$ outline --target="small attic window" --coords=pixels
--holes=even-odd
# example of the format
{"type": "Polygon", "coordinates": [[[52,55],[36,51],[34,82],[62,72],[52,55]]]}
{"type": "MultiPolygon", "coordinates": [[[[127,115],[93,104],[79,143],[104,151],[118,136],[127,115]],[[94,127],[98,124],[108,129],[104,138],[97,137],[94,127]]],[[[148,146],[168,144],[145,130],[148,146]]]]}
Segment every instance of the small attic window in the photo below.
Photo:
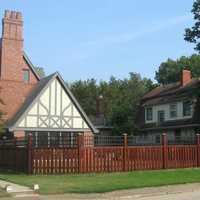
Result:
{"type": "Polygon", "coordinates": [[[29,83],[30,79],[30,73],[28,69],[24,69],[23,72],[23,80],[25,83],[29,83]]]}

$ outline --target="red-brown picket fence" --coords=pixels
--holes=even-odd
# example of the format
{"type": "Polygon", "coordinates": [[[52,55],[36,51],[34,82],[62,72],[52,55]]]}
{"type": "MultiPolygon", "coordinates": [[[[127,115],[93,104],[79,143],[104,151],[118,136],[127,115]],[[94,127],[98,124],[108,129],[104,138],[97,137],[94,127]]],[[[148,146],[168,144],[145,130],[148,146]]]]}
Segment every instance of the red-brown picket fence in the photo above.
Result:
{"type": "Polygon", "coordinates": [[[188,144],[184,145],[180,144],[172,145],[168,145],[167,136],[163,133],[161,145],[135,146],[130,146],[129,144],[127,135],[123,135],[123,144],[114,146],[104,145],[105,146],[94,145],[93,137],[89,136],[77,135],[77,144],[73,147],[58,146],[34,146],[32,136],[29,136],[27,145],[11,146],[0,145],[0,168],[27,172],[30,174],[45,174],[78,173],[109,172],[117,172],[139,170],[149,170],[162,169],[179,168],[200,167],[200,136],[197,134],[197,139],[195,144],[188,144]]]}
{"type": "Polygon", "coordinates": [[[4,147],[0,147],[0,169],[9,170],[13,170],[22,172],[26,172],[27,170],[28,165],[28,161],[27,148],[25,147],[18,147],[12,146],[10,147],[6,146],[4,147]]]}

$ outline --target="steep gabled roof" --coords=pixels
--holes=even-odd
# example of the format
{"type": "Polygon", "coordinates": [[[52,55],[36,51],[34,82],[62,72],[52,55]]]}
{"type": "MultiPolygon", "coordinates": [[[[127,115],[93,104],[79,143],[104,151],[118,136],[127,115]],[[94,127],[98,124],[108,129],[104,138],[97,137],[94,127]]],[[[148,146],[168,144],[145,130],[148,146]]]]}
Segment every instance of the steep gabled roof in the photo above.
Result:
{"type": "Polygon", "coordinates": [[[18,120],[23,114],[34,100],[37,96],[43,89],[53,77],[56,74],[52,74],[52,75],[46,77],[40,80],[37,84],[33,90],[26,99],[21,107],[11,120],[8,121],[6,125],[7,128],[9,128],[13,127],[18,120]]]}
{"type": "Polygon", "coordinates": [[[99,132],[98,131],[93,125],[81,107],[62,78],[58,72],[55,73],[40,80],[31,93],[27,98],[20,109],[19,110],[16,114],[6,125],[7,128],[12,131],[13,130],[15,129],[16,125],[20,120],[26,112],[31,105],[33,104],[36,99],[48,85],[52,80],[56,78],[59,80],[67,94],[78,110],[90,129],[95,133],[99,132]]]}
{"type": "Polygon", "coordinates": [[[23,57],[28,65],[35,76],[36,76],[37,80],[40,80],[41,79],[36,70],[35,69],[34,65],[32,63],[25,52],[23,53],[23,57]]]}
{"type": "Polygon", "coordinates": [[[142,99],[142,102],[146,104],[154,104],[167,102],[172,100],[173,101],[176,99],[182,98],[184,94],[191,91],[191,89],[193,89],[199,87],[200,81],[200,79],[196,78],[193,78],[189,83],[183,86],[182,86],[180,82],[165,85],[161,85],[155,88],[151,91],[144,95],[142,99]]]}

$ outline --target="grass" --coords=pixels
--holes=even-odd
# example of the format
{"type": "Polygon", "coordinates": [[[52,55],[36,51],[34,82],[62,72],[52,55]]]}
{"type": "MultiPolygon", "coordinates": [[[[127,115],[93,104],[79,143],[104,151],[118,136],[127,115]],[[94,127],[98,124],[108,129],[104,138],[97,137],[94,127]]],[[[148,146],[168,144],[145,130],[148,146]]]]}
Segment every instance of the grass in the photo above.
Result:
{"type": "Polygon", "coordinates": [[[200,169],[179,169],[177,170],[169,170],[147,171],[138,171],[123,173],[115,173],[93,174],[69,175],[53,175],[45,176],[35,175],[29,176],[24,174],[0,173],[0,179],[1,179],[27,186],[31,186],[34,184],[39,184],[40,188],[39,193],[44,194],[49,194],[72,193],[99,193],[112,191],[116,190],[137,188],[158,186],[189,183],[200,182],[200,169]]]}

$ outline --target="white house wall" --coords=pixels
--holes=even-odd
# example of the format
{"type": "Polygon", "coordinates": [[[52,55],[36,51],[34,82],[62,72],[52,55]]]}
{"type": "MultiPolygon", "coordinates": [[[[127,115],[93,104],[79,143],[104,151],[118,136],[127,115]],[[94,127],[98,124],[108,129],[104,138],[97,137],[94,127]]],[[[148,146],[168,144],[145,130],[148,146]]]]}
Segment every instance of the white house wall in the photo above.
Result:
{"type": "MultiPolygon", "coordinates": [[[[165,121],[167,121],[178,120],[191,118],[193,116],[183,116],[183,102],[178,102],[176,103],[177,105],[177,117],[175,117],[171,118],[170,115],[170,104],[168,104],[156,105],[152,106],[152,113],[153,111],[152,116],[153,114],[152,120],[148,120],[148,122],[145,118],[145,122],[148,123],[154,123],[158,122],[158,111],[159,111],[163,110],[165,113],[165,121]]],[[[192,108],[192,113],[193,115],[193,110],[192,108]]],[[[146,119],[146,115],[145,113],[145,117],[146,119]]]]}
{"type": "Polygon", "coordinates": [[[18,124],[19,129],[20,128],[51,128],[56,129],[60,128],[65,129],[88,129],[88,125],[87,124],[77,109],[60,83],[58,79],[54,79],[41,95],[37,99],[32,106],[18,124]]]}

